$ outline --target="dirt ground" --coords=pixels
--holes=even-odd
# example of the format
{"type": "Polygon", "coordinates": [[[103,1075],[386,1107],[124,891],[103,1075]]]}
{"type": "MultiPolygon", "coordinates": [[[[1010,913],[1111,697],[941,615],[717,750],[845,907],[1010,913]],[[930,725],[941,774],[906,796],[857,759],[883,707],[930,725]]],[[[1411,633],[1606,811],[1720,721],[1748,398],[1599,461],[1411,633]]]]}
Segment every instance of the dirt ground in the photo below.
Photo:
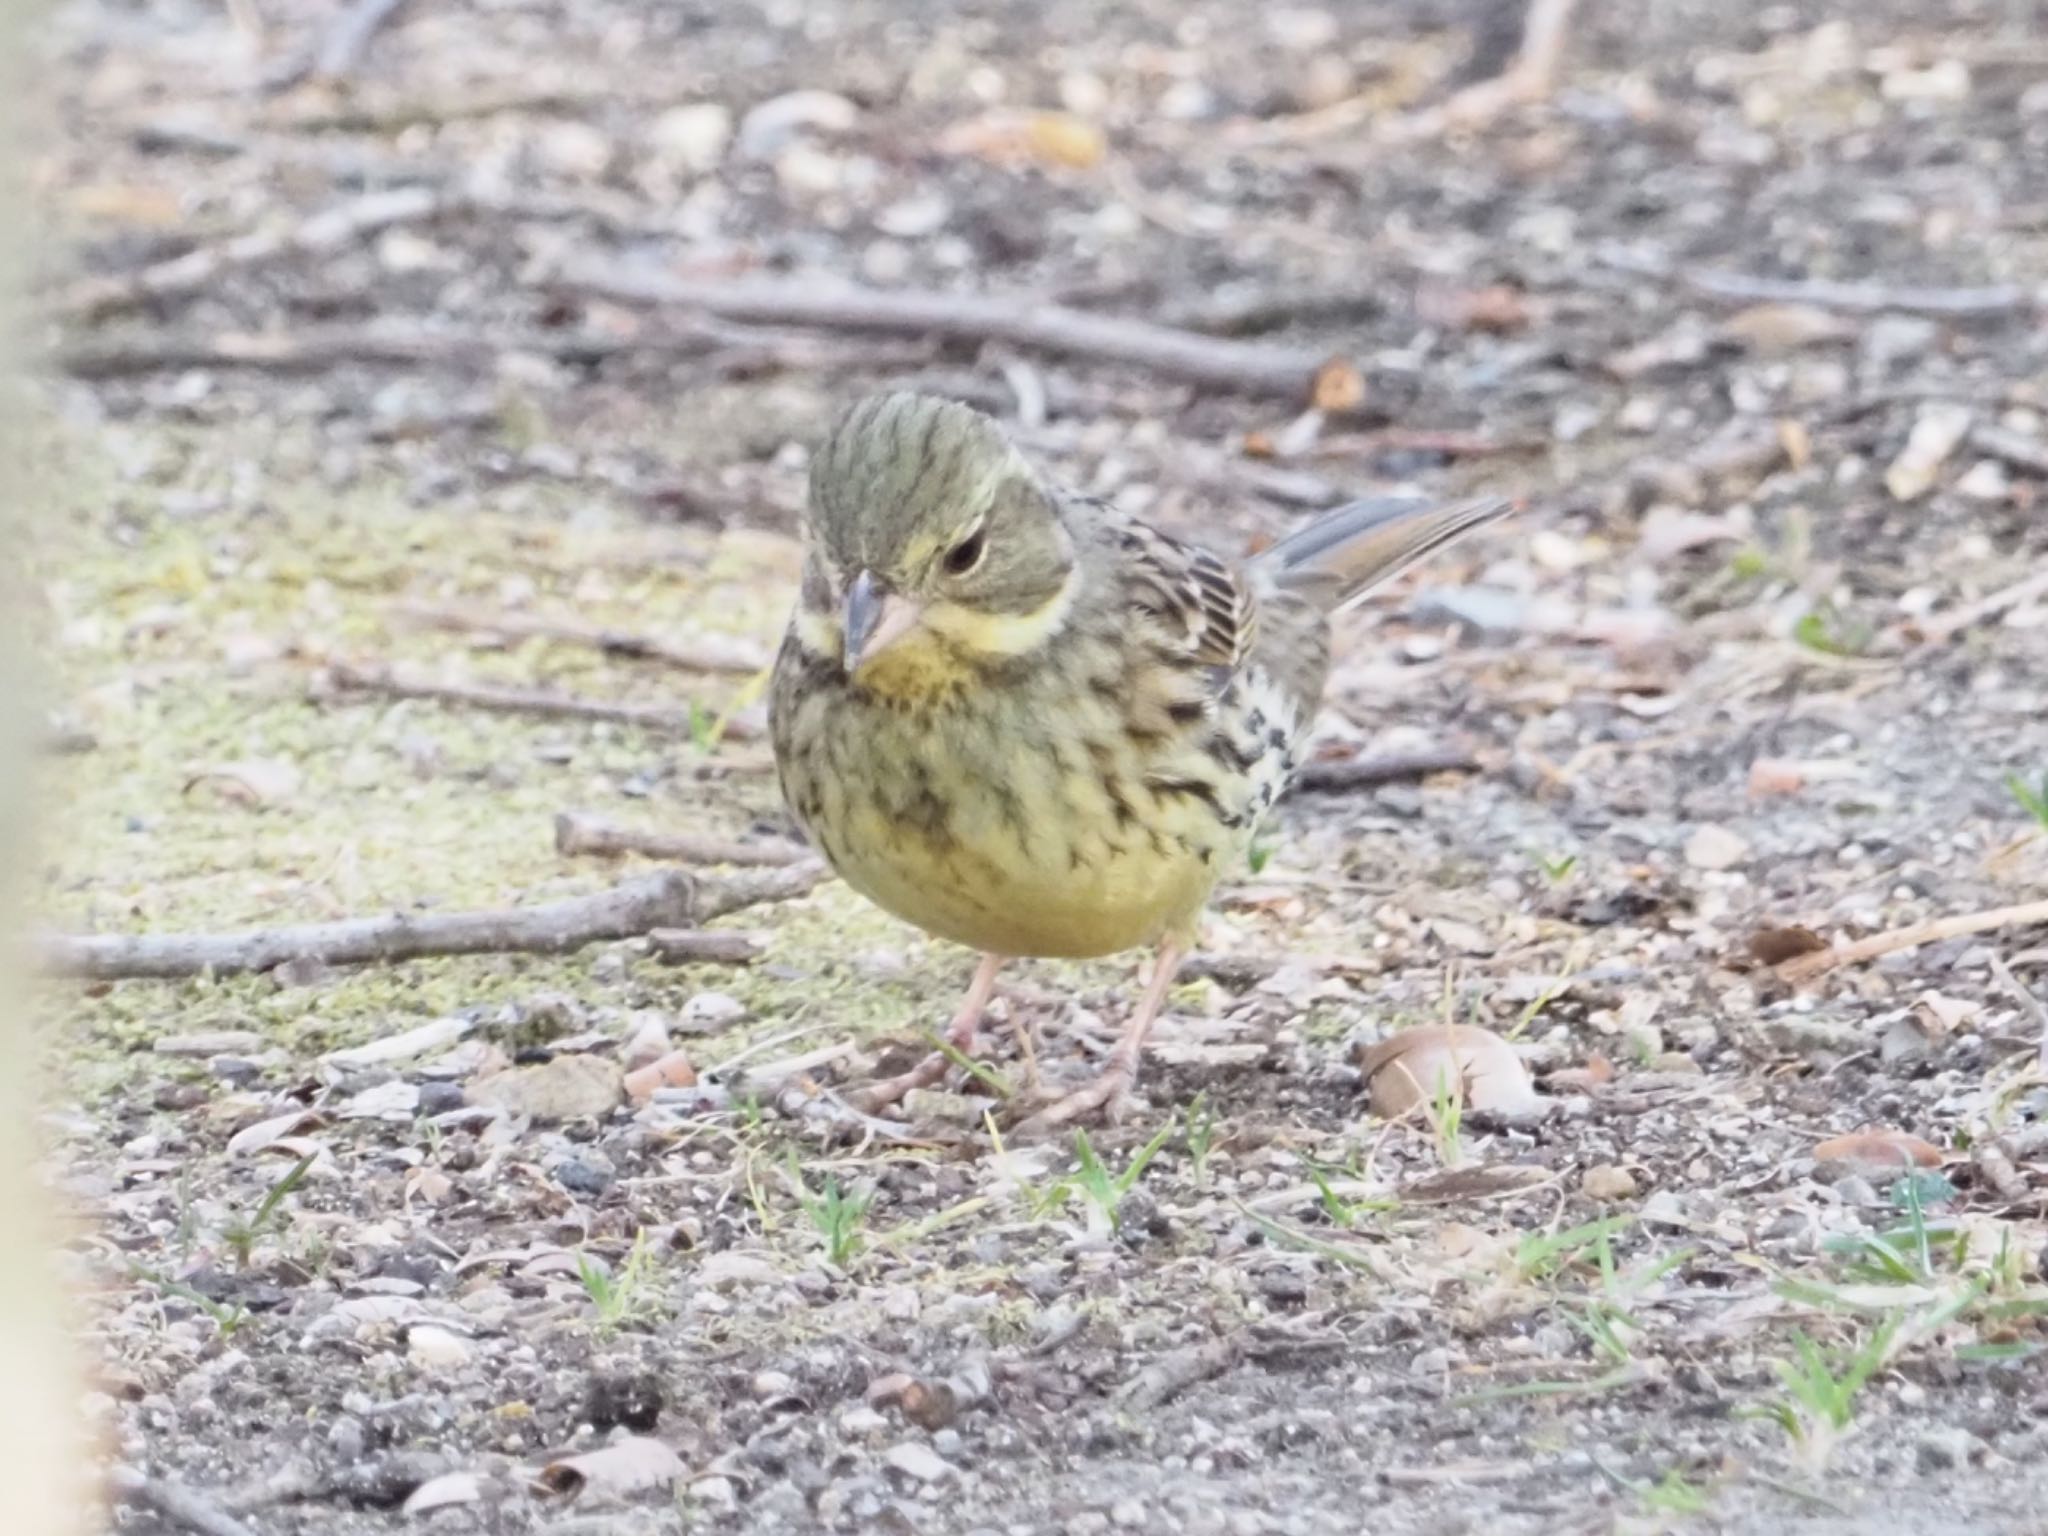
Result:
{"type": "MultiPolygon", "coordinates": [[[[1017,966],[982,1066],[879,1123],[848,1112],[841,1092],[921,1052],[970,966],[831,884],[733,912],[710,959],[683,940],[154,979],[56,980],[51,1164],[79,1214],[69,1273],[94,1310],[95,1420],[132,1481],[118,1528],[249,1533],[839,1531],[1986,1533],[2040,1531],[2047,1483],[2048,592],[2048,62],[2036,3],[1582,5],[1552,94],[1475,122],[1440,109],[1511,54],[1517,30],[1476,0],[1310,5],[496,0],[403,8],[347,59],[324,6],[79,0],[49,19],[35,185],[47,213],[38,461],[53,511],[31,560],[51,683],[44,911],[53,931],[168,934],[531,905],[595,893],[663,866],[558,848],[558,815],[739,842],[764,860],[793,836],[759,734],[761,676],[791,599],[805,452],[838,407],[883,381],[953,393],[994,411],[1053,472],[1231,554],[1372,489],[1503,492],[1525,509],[1344,620],[1319,769],[1224,891],[1125,1121],[1078,1144],[1004,1140],[1005,1095],[1088,1071],[1136,997],[1134,960],[1017,966]],[[767,274],[936,295],[1025,297],[1212,337],[1206,381],[1019,338],[847,333],[675,300],[767,274]],[[1537,1109],[1373,1115],[1359,1047],[1455,1022],[1495,1031],[1535,1076],[1537,1109]],[[1801,952],[2032,904],[1804,976],[1801,952]],[[1389,775],[1346,768],[1429,754],[1464,766],[1389,775]],[[631,1100],[619,1073],[668,1053],[666,1071],[631,1100]]],[[[701,867],[707,890],[800,875],[701,867]]]]}

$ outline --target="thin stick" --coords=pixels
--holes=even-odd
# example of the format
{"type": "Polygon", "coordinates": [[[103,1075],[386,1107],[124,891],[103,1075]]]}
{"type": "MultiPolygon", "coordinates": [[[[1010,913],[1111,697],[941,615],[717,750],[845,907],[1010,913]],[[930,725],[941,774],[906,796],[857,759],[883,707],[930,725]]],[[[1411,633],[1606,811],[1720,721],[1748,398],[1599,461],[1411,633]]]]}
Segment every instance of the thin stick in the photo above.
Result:
{"type": "Polygon", "coordinates": [[[1340,792],[1423,778],[1440,772],[1477,770],[1481,765],[1476,757],[1463,747],[1431,746],[1409,752],[1327,761],[1312,761],[1301,769],[1295,786],[1306,791],[1340,792]]]}
{"type": "Polygon", "coordinates": [[[726,930],[671,929],[659,928],[648,933],[650,951],[660,961],[670,964],[703,964],[748,965],[758,959],[765,950],[761,939],[749,933],[726,930]]]}
{"type": "Polygon", "coordinates": [[[2048,900],[1935,919],[1870,936],[1842,947],[1796,956],[1777,967],[1778,974],[1794,982],[1811,979],[1844,965],[1856,964],[1927,943],[2013,927],[2048,923],[2048,900]]]}
{"type": "Polygon", "coordinates": [[[173,1526],[200,1536],[254,1536],[252,1529],[185,1486],[150,1477],[135,1467],[118,1465],[110,1470],[109,1481],[121,1503],[156,1514],[173,1526]]]}
{"type": "Polygon", "coordinates": [[[74,378],[103,379],[196,368],[239,369],[284,374],[318,373],[352,364],[487,370],[506,354],[530,354],[573,365],[590,365],[629,354],[697,356],[713,354],[737,337],[714,330],[669,328],[632,337],[586,334],[452,332],[444,328],[331,326],[284,332],[227,332],[201,335],[175,329],[65,342],[49,353],[51,365],[74,378]]]}
{"type": "Polygon", "coordinates": [[[667,832],[628,828],[588,814],[564,812],[555,817],[555,843],[557,852],[565,856],[589,855],[616,856],[631,853],[698,866],[724,864],[748,867],[784,867],[802,862],[811,855],[802,846],[781,840],[753,842],[709,837],[685,832],[667,832]]]}
{"type": "Polygon", "coordinates": [[[567,953],[594,943],[643,935],[655,928],[688,928],[746,907],[802,896],[822,877],[822,865],[814,864],[720,878],[698,878],[676,869],[594,893],[526,907],[442,913],[397,912],[378,916],[220,933],[56,936],[41,943],[42,962],[50,973],[89,980],[157,978],[267,971],[295,959],[333,966],[476,953],[567,953]]]}
{"type": "Polygon", "coordinates": [[[374,191],[322,210],[288,230],[255,232],[203,247],[123,276],[87,278],[45,302],[49,312],[65,318],[91,321],[159,299],[190,294],[231,273],[242,272],[290,255],[325,253],[400,225],[430,220],[451,208],[451,200],[442,192],[417,186],[374,191]]]}
{"type": "Polygon", "coordinates": [[[1327,351],[1236,341],[1034,301],[984,296],[882,290],[809,281],[692,282],[666,273],[584,264],[564,269],[557,284],[571,291],[622,303],[695,309],[727,319],[896,336],[933,336],[961,342],[993,342],[1100,362],[1130,364],[1168,378],[1211,387],[1306,400],[1321,369],[1332,359],[1327,351]]]}
{"type": "Polygon", "coordinates": [[[2025,313],[2039,303],[2035,294],[2016,284],[1975,287],[1902,287],[1870,282],[1856,283],[1811,279],[1780,279],[1712,269],[1684,267],[1616,245],[1595,251],[1595,259],[1608,267],[1674,282],[1704,297],[1742,304],[1765,303],[1801,304],[1850,313],[1872,314],[1895,312],[1958,320],[2002,319],[2025,313]]]}
{"type": "Polygon", "coordinates": [[[1173,1350],[1138,1372],[1116,1392],[1116,1404],[1125,1411],[1144,1412],[1159,1406],[1193,1386],[1228,1372],[1242,1358],[1242,1345],[1236,1337],[1228,1336],[1173,1350]]]}
{"type": "Polygon", "coordinates": [[[1945,642],[1985,621],[2039,597],[2048,596],[2048,570],[2043,570],[1951,612],[1923,621],[1919,627],[1929,643],[1945,642]]]}
{"type": "MultiPolygon", "coordinates": [[[[436,681],[399,668],[355,666],[339,662],[326,669],[325,679],[336,688],[397,698],[425,700],[492,711],[626,724],[668,733],[685,734],[692,729],[692,713],[688,705],[623,703],[505,685],[436,681]]],[[[723,734],[735,740],[758,739],[761,728],[742,717],[727,720],[723,734]]]]}
{"type": "Polygon", "coordinates": [[[714,637],[692,642],[675,641],[566,618],[485,609],[463,604],[441,604],[407,601],[395,605],[392,613],[411,623],[448,631],[487,634],[510,638],[542,638],[589,646],[613,656],[653,660],[685,670],[752,675],[765,669],[770,659],[747,641],[714,637]]]}

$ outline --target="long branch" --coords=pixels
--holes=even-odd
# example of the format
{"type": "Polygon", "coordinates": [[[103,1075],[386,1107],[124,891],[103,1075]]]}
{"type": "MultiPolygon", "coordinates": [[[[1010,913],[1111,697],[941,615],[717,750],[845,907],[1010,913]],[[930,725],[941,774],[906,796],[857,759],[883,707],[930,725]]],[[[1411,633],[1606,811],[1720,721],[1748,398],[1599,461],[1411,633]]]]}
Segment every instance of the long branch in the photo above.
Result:
{"type": "Polygon", "coordinates": [[[1134,365],[1175,380],[1225,389],[1307,400],[1331,355],[1326,351],[1231,340],[1044,303],[1002,297],[888,290],[796,280],[691,281],[663,272],[571,263],[557,281],[566,290],[622,303],[694,309],[729,320],[810,326],[822,329],[892,336],[934,336],[957,341],[994,342],[1096,361],[1134,365]]]}
{"type": "Polygon", "coordinates": [[[218,933],[65,935],[45,939],[40,947],[45,968],[55,974],[91,980],[158,978],[265,971],[298,959],[334,966],[475,953],[565,953],[599,942],[639,936],[657,928],[688,928],[746,907],[802,896],[822,878],[822,865],[809,863],[712,879],[673,869],[590,894],[530,906],[442,913],[397,912],[369,917],[218,933]]]}
{"type": "Polygon", "coordinates": [[[1933,919],[1869,936],[1843,946],[1799,955],[1777,966],[1778,973],[1791,981],[1804,981],[1845,965],[1859,963],[1932,942],[2014,927],[2048,923],[2048,900],[1933,919]]]}

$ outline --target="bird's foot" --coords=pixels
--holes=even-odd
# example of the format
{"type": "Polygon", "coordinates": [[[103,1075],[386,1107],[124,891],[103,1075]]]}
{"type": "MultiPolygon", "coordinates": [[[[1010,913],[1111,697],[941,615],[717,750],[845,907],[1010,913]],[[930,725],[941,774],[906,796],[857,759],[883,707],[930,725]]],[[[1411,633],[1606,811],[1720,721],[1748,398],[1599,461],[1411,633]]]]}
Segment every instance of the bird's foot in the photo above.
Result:
{"type": "Polygon", "coordinates": [[[872,1115],[898,1104],[914,1091],[931,1087],[943,1080],[952,1061],[945,1052],[934,1051],[908,1071],[856,1090],[846,1095],[847,1101],[862,1113],[872,1115]]]}
{"type": "Polygon", "coordinates": [[[1135,1065],[1118,1056],[1113,1056],[1109,1065],[1093,1081],[1038,1111],[1014,1127],[1013,1134],[1021,1138],[1037,1137],[1060,1129],[1075,1122],[1098,1117],[1106,1123],[1112,1123],[1118,1118],[1135,1080],[1135,1065]]]}

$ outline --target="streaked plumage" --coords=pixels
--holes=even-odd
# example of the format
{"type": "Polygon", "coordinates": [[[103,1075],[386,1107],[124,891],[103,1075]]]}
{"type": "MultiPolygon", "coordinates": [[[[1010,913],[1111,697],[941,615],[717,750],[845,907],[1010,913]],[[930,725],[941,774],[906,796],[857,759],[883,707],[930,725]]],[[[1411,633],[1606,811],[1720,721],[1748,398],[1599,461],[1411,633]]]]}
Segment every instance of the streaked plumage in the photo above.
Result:
{"type": "Polygon", "coordinates": [[[803,591],[773,679],[772,730],[784,791],[797,817],[847,883],[903,919],[992,955],[1094,956],[1151,943],[1182,951],[1218,877],[1240,868],[1258,822],[1292,777],[1327,676],[1329,614],[1382,578],[1504,511],[1503,503],[1363,502],[1331,514],[1238,566],[1106,506],[1044,483],[989,420],[963,406],[912,395],[882,395],[857,404],[813,460],[803,591]],[[848,626],[863,654],[847,665],[848,626]]]}

